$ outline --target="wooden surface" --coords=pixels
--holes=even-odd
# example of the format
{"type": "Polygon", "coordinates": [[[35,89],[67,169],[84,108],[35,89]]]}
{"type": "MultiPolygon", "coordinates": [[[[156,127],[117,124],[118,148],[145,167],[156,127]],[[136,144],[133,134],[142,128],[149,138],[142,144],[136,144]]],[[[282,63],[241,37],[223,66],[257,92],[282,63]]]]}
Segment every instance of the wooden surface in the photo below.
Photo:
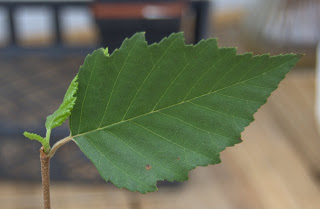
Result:
{"type": "MultiPolygon", "coordinates": [[[[175,188],[162,187],[156,192],[145,195],[118,189],[109,184],[93,185],[88,184],[84,185],[67,183],[52,183],[52,209],[82,209],[87,208],[104,209],[162,209],[166,208],[179,209],[309,209],[320,209],[320,138],[316,130],[314,116],[314,70],[298,70],[292,71],[280,85],[279,89],[273,93],[267,104],[255,114],[256,121],[249,126],[242,135],[243,142],[222,152],[222,164],[206,167],[199,167],[190,173],[190,180],[175,188]]],[[[30,209],[41,208],[41,185],[12,182],[0,182],[0,209],[30,209]]]]}

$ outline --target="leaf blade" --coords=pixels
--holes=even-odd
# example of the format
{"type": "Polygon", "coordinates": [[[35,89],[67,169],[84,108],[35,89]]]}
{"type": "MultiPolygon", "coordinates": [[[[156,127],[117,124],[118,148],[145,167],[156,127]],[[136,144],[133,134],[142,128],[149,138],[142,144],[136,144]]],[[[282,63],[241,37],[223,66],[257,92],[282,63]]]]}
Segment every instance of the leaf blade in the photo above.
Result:
{"type": "Polygon", "coordinates": [[[46,140],[42,137],[40,135],[28,132],[25,131],[23,134],[23,135],[31,140],[36,140],[40,142],[40,143],[44,143],[45,141],[46,140]]]}
{"type": "Polygon", "coordinates": [[[45,125],[47,129],[47,130],[51,130],[56,127],[62,125],[62,124],[69,116],[70,115],[74,105],[75,105],[76,97],[75,95],[77,91],[78,87],[78,83],[77,81],[78,75],[76,75],[74,79],[72,81],[67,90],[62,103],[56,111],[52,114],[48,116],[47,117],[45,125]]]}
{"type": "Polygon", "coordinates": [[[87,58],[79,73],[79,87],[77,103],[72,113],[70,129],[75,141],[80,148],[95,165],[104,179],[112,181],[116,186],[144,193],[156,190],[156,184],[157,180],[182,181],[188,179],[188,171],[198,166],[220,163],[219,153],[227,147],[239,143],[240,134],[253,120],[253,115],[266,100],[273,90],[277,88],[278,84],[299,59],[298,55],[286,55],[271,57],[269,55],[255,56],[251,54],[236,55],[235,49],[227,48],[218,48],[215,39],[205,40],[194,46],[185,45],[181,33],[172,35],[159,43],[148,46],[144,39],[144,34],[140,33],[125,41],[119,50],[107,57],[103,55],[103,50],[96,51],[87,58]]]}

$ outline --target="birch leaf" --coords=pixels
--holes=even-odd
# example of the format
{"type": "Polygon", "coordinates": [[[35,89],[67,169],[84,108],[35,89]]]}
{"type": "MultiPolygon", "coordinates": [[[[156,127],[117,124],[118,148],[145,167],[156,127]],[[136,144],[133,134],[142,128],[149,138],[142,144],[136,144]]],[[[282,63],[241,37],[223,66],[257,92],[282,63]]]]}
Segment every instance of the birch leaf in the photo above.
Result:
{"type": "Polygon", "coordinates": [[[112,182],[119,188],[124,187],[132,191],[137,191],[144,193],[157,190],[156,182],[160,180],[177,181],[183,181],[188,179],[188,172],[198,166],[203,166],[220,163],[220,154],[226,147],[235,145],[240,142],[241,132],[254,120],[253,115],[267,100],[270,95],[276,88],[285,75],[300,60],[300,55],[290,54],[275,56],[266,55],[254,56],[249,53],[237,55],[235,48],[218,48],[215,39],[204,40],[196,45],[185,45],[182,33],[174,34],[157,44],[147,45],[143,33],[138,33],[123,42],[122,46],[107,57],[103,49],[97,50],[87,57],[79,72],[79,87],[77,95],[77,100],[71,115],[70,126],[71,134],[77,144],[84,153],[94,164],[104,179],[112,182]]]}

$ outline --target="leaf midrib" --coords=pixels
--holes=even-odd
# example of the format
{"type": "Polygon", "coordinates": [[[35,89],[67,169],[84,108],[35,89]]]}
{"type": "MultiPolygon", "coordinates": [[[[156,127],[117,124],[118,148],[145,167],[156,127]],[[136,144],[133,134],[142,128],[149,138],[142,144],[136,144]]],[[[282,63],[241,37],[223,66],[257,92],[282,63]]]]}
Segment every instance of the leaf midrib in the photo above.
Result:
{"type": "Polygon", "coordinates": [[[195,97],[191,99],[182,101],[182,102],[172,105],[156,110],[137,116],[124,120],[99,128],[89,131],[79,134],[72,136],[75,137],[76,137],[88,134],[92,132],[93,132],[109,128],[126,122],[154,113],[159,112],[166,109],[179,105],[192,101],[192,100],[200,98],[208,95],[213,94],[231,87],[244,83],[248,81],[264,75],[273,71],[274,71],[296,59],[297,58],[293,58],[277,67],[277,68],[267,71],[261,74],[234,84],[217,90],[212,92],[207,93],[197,97],[195,97]]]}

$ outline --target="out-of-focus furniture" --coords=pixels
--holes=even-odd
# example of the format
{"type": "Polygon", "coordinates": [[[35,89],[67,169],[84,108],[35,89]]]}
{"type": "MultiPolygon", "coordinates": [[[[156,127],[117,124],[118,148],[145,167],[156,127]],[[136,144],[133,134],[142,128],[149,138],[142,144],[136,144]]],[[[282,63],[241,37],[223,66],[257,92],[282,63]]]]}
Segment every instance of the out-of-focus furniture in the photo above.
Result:
{"type": "Polygon", "coordinates": [[[118,1],[112,0],[102,0],[92,3],[92,9],[93,13],[99,27],[101,34],[102,42],[103,46],[107,46],[112,51],[119,46],[124,38],[132,36],[136,31],[146,31],[146,38],[149,43],[158,42],[164,37],[168,36],[173,32],[178,32],[180,29],[181,18],[188,12],[192,12],[195,18],[194,25],[194,31],[192,35],[193,39],[192,42],[196,43],[201,39],[206,38],[208,27],[210,1],[163,0],[122,0],[118,1]]]}
{"type": "Polygon", "coordinates": [[[10,39],[8,43],[4,48],[0,48],[0,56],[4,56],[10,55],[17,56],[17,55],[34,53],[38,54],[55,55],[63,55],[76,53],[85,55],[92,51],[97,46],[68,46],[64,44],[62,37],[61,25],[60,14],[61,8],[69,6],[86,7],[93,1],[91,0],[45,0],[41,1],[37,0],[0,0],[0,7],[4,7],[7,11],[8,17],[9,35],[10,39]],[[34,6],[42,6],[49,7],[53,12],[53,16],[52,20],[54,28],[55,37],[55,41],[49,46],[33,47],[23,47],[18,44],[18,38],[15,13],[18,8],[25,7],[32,7],[34,6]]]}
{"type": "Polygon", "coordinates": [[[89,7],[91,10],[98,26],[101,37],[101,45],[108,47],[110,51],[119,47],[124,38],[132,36],[135,32],[146,31],[146,38],[150,43],[159,42],[162,38],[180,30],[180,25],[182,16],[187,13],[193,13],[194,17],[194,29],[191,35],[194,39],[190,42],[196,43],[201,39],[206,38],[208,26],[210,0],[195,1],[183,0],[102,0],[41,0],[31,0],[27,1],[21,0],[0,0],[0,7],[4,7],[7,11],[8,15],[8,21],[10,41],[4,48],[0,48],[0,55],[15,55],[23,53],[34,53],[63,55],[73,53],[87,54],[99,46],[72,46],[65,45],[62,37],[61,18],[61,9],[72,6],[89,7]],[[50,46],[44,47],[23,47],[18,44],[18,38],[15,17],[15,11],[20,7],[28,7],[31,6],[43,6],[48,7],[53,10],[53,16],[52,20],[54,28],[55,41],[50,46]]]}

